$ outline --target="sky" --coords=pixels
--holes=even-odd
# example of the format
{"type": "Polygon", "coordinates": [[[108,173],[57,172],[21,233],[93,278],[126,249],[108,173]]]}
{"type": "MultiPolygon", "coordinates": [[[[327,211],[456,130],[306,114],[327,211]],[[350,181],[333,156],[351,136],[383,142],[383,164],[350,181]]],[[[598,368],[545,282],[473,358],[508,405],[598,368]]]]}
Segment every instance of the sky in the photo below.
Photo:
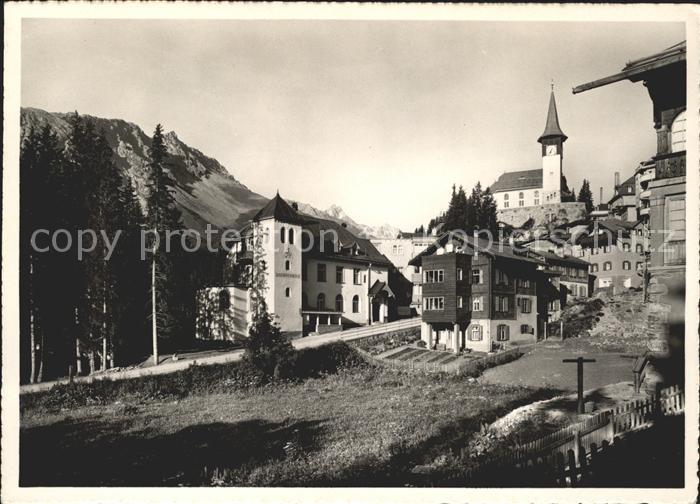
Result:
{"type": "Polygon", "coordinates": [[[268,198],[278,190],[286,198],[306,202],[320,209],[339,204],[357,222],[372,225],[390,224],[410,231],[445,209],[453,183],[470,190],[477,181],[490,186],[502,172],[541,168],[541,150],[536,140],[543,131],[552,80],[562,129],[569,138],[565,145],[563,173],[577,193],[584,178],[590,180],[596,203],[602,185],[606,202],[612,195],[615,170],[625,180],[641,161],[654,155],[656,148],[651,101],[643,84],[624,81],[576,95],[570,91],[574,86],[619,72],[628,61],[654,53],[686,38],[683,23],[416,21],[240,20],[108,20],[24,19],[22,31],[22,105],[54,112],[72,111],[136,123],[150,135],[158,122],[184,142],[221,162],[239,181],[268,198]]]}

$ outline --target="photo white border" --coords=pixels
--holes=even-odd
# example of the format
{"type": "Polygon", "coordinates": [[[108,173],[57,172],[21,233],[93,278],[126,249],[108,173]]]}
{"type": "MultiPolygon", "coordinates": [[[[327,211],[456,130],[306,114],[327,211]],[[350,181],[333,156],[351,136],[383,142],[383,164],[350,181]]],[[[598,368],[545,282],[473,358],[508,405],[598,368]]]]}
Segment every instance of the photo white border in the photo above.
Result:
{"type": "Polygon", "coordinates": [[[27,18],[276,19],[434,20],[509,21],[627,21],[680,21],[686,23],[688,51],[687,167],[700,167],[698,153],[698,85],[699,81],[698,52],[699,8],[692,5],[614,5],[554,4],[550,5],[358,4],[212,3],[204,4],[153,2],[149,3],[127,2],[102,4],[78,2],[5,3],[4,72],[2,279],[2,502],[9,502],[193,502],[367,502],[463,502],[695,502],[698,488],[698,399],[698,320],[699,210],[699,171],[687,169],[686,363],[686,483],[684,489],[506,489],[344,488],[340,489],[234,488],[18,488],[19,465],[19,272],[19,190],[19,144],[21,19],[27,18]]]}

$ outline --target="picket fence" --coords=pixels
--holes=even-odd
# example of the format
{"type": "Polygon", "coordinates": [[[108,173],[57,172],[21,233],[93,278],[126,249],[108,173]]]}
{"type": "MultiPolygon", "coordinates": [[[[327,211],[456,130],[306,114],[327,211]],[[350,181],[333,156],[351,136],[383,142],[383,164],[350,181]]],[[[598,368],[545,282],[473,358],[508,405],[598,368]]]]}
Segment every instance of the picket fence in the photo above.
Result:
{"type": "Polygon", "coordinates": [[[494,456],[481,461],[478,466],[471,468],[467,474],[468,485],[523,486],[580,486],[593,475],[596,465],[619,444],[624,442],[626,434],[649,427],[659,417],[683,414],[685,404],[684,391],[677,385],[662,390],[644,400],[636,400],[600,413],[581,422],[567,427],[536,440],[516,447],[505,456],[494,456]]]}

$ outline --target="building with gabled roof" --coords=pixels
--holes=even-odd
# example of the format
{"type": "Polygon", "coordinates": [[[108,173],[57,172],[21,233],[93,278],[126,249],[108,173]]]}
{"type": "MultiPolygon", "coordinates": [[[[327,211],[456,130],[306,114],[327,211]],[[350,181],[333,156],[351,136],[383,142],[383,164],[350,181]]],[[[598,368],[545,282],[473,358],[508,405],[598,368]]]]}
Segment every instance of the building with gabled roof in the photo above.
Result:
{"type": "Polygon", "coordinates": [[[256,277],[264,269],[265,284],[264,297],[268,309],[284,333],[294,336],[314,332],[319,333],[339,330],[345,327],[386,322],[397,314],[394,290],[389,286],[392,263],[367,239],[355,236],[343,225],[331,220],[314,218],[299,212],[278,194],[259,210],[241,234],[241,239],[234,244],[229,257],[227,285],[202,290],[200,294],[200,314],[197,325],[197,336],[204,339],[233,339],[245,337],[255,309],[252,288],[260,285],[256,277]]]}

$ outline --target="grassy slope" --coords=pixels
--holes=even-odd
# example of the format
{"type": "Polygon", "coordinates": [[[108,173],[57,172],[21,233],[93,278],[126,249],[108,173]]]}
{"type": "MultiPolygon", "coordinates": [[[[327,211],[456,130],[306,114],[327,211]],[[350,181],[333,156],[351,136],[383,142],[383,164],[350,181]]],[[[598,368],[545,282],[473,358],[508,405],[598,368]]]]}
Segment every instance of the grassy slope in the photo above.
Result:
{"type": "MultiPolygon", "coordinates": [[[[518,406],[545,397],[548,393],[532,389],[470,383],[466,379],[405,374],[365,367],[342,370],[336,374],[285,385],[273,385],[242,392],[206,394],[182,399],[79,407],[61,411],[44,410],[40,405],[24,407],[21,422],[21,485],[113,485],[210,484],[304,486],[325,485],[402,485],[410,482],[410,468],[465,446],[482,421],[491,421],[518,406]]],[[[447,484],[460,484],[459,475],[447,484]]]]}

